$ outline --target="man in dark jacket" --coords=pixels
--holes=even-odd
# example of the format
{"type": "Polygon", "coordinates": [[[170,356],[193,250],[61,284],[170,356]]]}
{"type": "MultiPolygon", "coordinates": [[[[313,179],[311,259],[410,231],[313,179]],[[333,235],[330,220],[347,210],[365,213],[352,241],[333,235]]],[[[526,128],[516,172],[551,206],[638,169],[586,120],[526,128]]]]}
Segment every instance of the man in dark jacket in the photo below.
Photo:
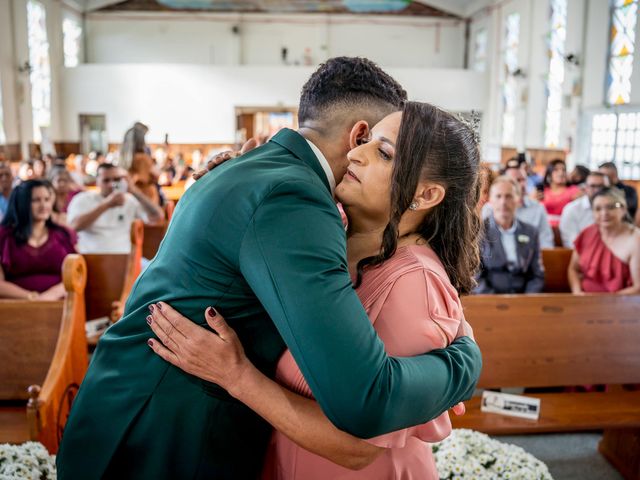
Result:
{"type": "Polygon", "coordinates": [[[544,285],[544,272],[541,262],[537,228],[516,219],[515,214],[521,193],[519,185],[510,177],[502,176],[496,179],[491,186],[489,201],[494,212],[485,222],[485,237],[481,249],[482,267],[479,275],[476,293],[488,294],[493,293],[503,294],[512,293],[540,293],[544,285]]]}

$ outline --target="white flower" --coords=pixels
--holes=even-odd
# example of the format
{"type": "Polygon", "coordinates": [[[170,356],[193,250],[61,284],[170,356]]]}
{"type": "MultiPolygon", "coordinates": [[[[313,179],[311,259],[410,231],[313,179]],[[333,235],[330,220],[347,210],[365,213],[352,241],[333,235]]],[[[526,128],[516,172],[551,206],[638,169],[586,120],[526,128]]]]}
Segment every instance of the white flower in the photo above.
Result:
{"type": "Polygon", "coordinates": [[[458,478],[480,480],[508,479],[515,480],[553,480],[546,465],[519,447],[497,441],[482,433],[464,429],[453,430],[449,437],[441,442],[433,445],[434,457],[438,470],[440,479],[458,478]]]}
{"type": "Polygon", "coordinates": [[[11,480],[15,479],[38,480],[44,479],[49,480],[56,480],[55,463],[55,457],[50,455],[46,449],[42,444],[35,442],[28,442],[21,445],[0,444],[0,480],[11,480]]]}

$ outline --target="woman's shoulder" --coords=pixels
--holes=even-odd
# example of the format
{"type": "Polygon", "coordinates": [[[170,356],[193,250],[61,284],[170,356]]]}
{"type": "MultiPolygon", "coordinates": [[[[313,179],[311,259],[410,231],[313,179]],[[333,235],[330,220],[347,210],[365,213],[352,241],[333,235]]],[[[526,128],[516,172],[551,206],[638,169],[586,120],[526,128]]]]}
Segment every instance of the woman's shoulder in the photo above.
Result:
{"type": "Polygon", "coordinates": [[[73,248],[77,241],[77,236],[76,232],[72,229],[64,225],[59,224],[55,224],[55,228],[51,229],[51,234],[59,241],[63,243],[68,244],[73,248]]]}
{"type": "Polygon", "coordinates": [[[446,272],[441,261],[435,252],[428,245],[412,245],[408,246],[402,247],[406,252],[406,262],[414,266],[419,269],[433,273],[447,278],[446,272]]]}

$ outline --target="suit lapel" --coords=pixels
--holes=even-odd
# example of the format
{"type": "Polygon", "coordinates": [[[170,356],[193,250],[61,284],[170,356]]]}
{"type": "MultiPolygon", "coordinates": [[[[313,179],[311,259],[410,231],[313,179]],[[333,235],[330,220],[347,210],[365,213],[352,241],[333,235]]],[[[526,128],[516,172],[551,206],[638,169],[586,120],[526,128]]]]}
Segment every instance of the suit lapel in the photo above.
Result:
{"type": "Polygon", "coordinates": [[[500,233],[497,226],[492,217],[488,219],[489,223],[489,240],[493,245],[491,249],[494,265],[504,265],[507,263],[506,254],[503,247],[500,233]]]}
{"type": "Polygon", "coordinates": [[[320,178],[328,190],[331,191],[330,185],[325,173],[320,164],[319,160],[311,149],[305,138],[298,133],[290,129],[284,128],[279,131],[270,141],[278,144],[291,152],[295,156],[301,160],[315,172],[320,178]]]}

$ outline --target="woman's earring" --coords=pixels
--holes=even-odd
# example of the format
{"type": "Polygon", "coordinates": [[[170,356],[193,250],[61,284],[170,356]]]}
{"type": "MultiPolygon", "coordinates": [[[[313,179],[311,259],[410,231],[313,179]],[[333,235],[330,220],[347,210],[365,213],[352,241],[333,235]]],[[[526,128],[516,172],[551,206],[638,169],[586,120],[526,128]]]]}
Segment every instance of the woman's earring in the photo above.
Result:
{"type": "Polygon", "coordinates": [[[409,210],[416,211],[418,207],[418,203],[415,201],[413,201],[409,206],[409,210]]]}

